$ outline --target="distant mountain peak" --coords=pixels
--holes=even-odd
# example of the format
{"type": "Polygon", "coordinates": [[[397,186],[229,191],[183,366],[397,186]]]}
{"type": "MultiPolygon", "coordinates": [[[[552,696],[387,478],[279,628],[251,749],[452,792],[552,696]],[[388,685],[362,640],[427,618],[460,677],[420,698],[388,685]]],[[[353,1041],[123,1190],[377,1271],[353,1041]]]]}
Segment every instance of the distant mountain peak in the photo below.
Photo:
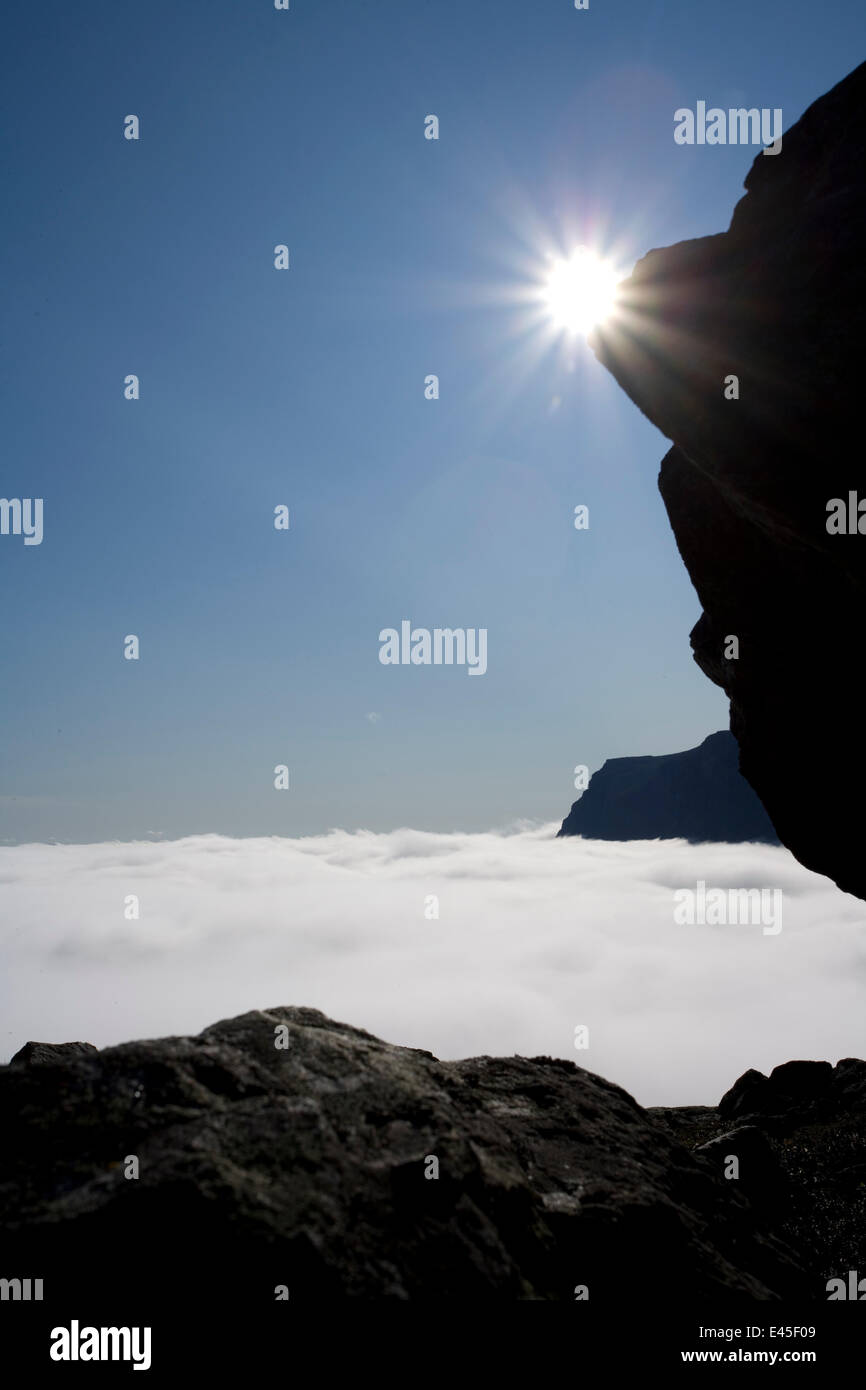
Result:
{"type": "Polygon", "coordinates": [[[564,821],[558,835],[610,840],[660,839],[678,838],[694,843],[705,841],[779,843],[779,838],[762,803],[739,771],[737,743],[730,732],[723,730],[708,735],[699,746],[677,753],[607,759],[564,821]]]}

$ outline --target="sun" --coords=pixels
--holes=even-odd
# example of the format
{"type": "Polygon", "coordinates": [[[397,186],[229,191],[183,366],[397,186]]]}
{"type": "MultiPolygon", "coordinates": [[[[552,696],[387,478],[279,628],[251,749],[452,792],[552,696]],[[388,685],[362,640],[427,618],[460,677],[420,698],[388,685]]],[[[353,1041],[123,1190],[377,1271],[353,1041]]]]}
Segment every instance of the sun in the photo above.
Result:
{"type": "Polygon", "coordinates": [[[572,334],[587,334],[609,316],[615,305],[618,286],[622,277],[611,265],[590,248],[582,246],[576,249],[569,258],[555,261],[550,270],[543,292],[543,299],[553,326],[572,334]]]}

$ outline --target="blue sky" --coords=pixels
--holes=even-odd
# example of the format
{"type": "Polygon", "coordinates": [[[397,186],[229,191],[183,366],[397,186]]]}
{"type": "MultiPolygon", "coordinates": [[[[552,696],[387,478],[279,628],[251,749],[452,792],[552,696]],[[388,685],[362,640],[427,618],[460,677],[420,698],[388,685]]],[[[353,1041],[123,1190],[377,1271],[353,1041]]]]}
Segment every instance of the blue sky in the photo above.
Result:
{"type": "Polygon", "coordinates": [[[523,294],[541,275],[546,253],[592,242],[628,267],[649,248],[726,229],[755,150],[675,145],[673,111],[697,103],[783,108],[785,128],[863,57],[866,12],[859,3],[596,1],[580,13],[565,0],[295,1],[287,14],[267,3],[13,4],[5,17],[2,177],[8,200],[3,496],[44,498],[44,543],[2,535],[3,657],[0,840],[95,840],[198,833],[307,835],[331,828],[470,830],[566,814],[575,764],[690,747],[727,722],[726,700],[693,666],[687,634],[700,613],[655,486],[665,444],[585,348],[528,330],[523,294]],[[378,632],[407,618],[417,626],[486,627],[489,670],[477,680],[460,668],[381,666],[378,632]],[[274,505],[291,507],[291,530],[273,530],[274,505]],[[141,660],[123,660],[125,634],[140,636],[141,660]],[[273,767],[288,764],[291,790],[273,790],[273,767]],[[140,141],[122,138],[127,113],[141,117],[140,141]],[[140,376],[141,400],[123,400],[126,374],[140,376]],[[590,531],[573,530],[573,508],[590,506],[590,531]],[[275,244],[290,246],[291,269],[274,270],[275,244]],[[440,400],[424,400],[426,374],[440,376],[440,400]],[[424,140],[426,114],[439,115],[440,140],[424,140]]]}

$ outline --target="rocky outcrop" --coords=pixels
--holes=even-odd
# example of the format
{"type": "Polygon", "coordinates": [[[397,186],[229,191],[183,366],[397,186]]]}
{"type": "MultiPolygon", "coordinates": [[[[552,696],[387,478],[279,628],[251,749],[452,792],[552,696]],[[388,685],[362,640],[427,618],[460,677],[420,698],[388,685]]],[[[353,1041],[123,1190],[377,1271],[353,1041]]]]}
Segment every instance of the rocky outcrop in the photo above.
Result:
{"type": "Polygon", "coordinates": [[[558,835],[613,840],[682,838],[694,843],[703,841],[780,843],[765,809],[739,771],[737,744],[729,732],[721,731],[708,736],[697,748],[669,755],[607,759],[564,821],[558,835]]]}
{"type": "Polygon", "coordinates": [[[0,1115],[4,1135],[0,1197],[4,1233],[4,1274],[43,1278],[46,1304],[70,1310],[92,1306],[120,1277],[127,1308],[145,1309],[154,1290],[183,1308],[218,1289],[233,1307],[272,1302],[282,1286],[293,1301],[340,1297],[572,1300],[584,1285],[593,1304],[620,1308],[626,1289],[639,1287],[641,1299],[825,1299],[825,1280],[847,1270],[864,1227],[864,1197],[851,1168],[862,1151],[866,1062],[841,1062],[821,1091],[830,1108],[802,1111],[802,1086],[789,1086],[789,1115],[757,1105],[646,1111],[618,1087],[564,1059],[485,1057],[444,1064],[426,1052],[396,1047],[308,1008],[277,1008],[220,1022],[198,1035],[96,1049],[28,1044],[0,1074],[0,1115]],[[813,1234],[805,1213],[816,1182],[816,1161],[822,1173],[822,1234],[813,1234]],[[741,1181],[726,1180],[722,1165],[731,1152],[742,1154],[741,1181]],[[788,1195],[783,1215],[765,1196],[777,1178],[788,1195]]]}
{"type": "Polygon", "coordinates": [[[768,1077],[753,1069],[741,1076],[713,1110],[685,1109],[651,1110],[717,1172],[723,1172],[731,1154],[739,1158],[739,1181],[744,1192],[777,1233],[796,1250],[807,1267],[821,1272],[820,1285],[825,1291],[829,1280],[843,1278],[848,1270],[864,1270],[866,1236],[866,1061],[848,1057],[833,1067],[826,1061],[792,1061],[775,1067],[768,1077]]]}
{"type": "Polygon", "coordinates": [[[866,869],[855,797],[866,779],[866,745],[860,736],[864,695],[863,637],[866,534],[857,533],[859,498],[866,498],[861,396],[866,372],[866,179],[866,63],[811,106],[784,136],[781,154],[755,158],[727,232],[652,251],[639,262],[623,288],[620,313],[597,331],[591,346],[638,406],[675,443],[662,462],[659,484],[679,549],[704,609],[690,637],[698,665],[731,699],[731,729],[740,744],[740,769],[760,796],[783,843],[807,866],[830,876],[844,889],[866,898],[866,869]],[[828,533],[828,502],[852,503],[854,534],[828,533]],[[730,636],[738,638],[739,654],[733,657],[730,636]]]}

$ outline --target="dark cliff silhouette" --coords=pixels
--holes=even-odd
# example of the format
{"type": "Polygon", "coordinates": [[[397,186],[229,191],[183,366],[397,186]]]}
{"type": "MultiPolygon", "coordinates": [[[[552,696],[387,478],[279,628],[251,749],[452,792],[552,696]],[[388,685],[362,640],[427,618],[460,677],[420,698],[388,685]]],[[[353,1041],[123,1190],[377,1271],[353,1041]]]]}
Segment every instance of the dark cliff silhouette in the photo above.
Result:
{"type": "Polygon", "coordinates": [[[866,867],[856,797],[866,778],[866,742],[861,738],[866,667],[862,634],[866,604],[866,473],[863,450],[863,384],[866,379],[866,178],[866,63],[813,104],[784,135],[780,154],[755,157],[728,231],[648,252],[621,289],[621,311],[596,331],[590,345],[639,408],[674,444],[662,462],[659,484],[678,547],[704,610],[690,637],[696,662],[731,698],[731,731],[739,742],[741,771],[761,798],[783,843],[808,867],[831,877],[845,890],[866,898],[866,867]],[[740,641],[736,660],[728,649],[731,635],[740,641]],[[842,510],[847,520],[842,530],[833,516],[842,510]]]}
{"type": "Polygon", "coordinates": [[[730,732],[720,731],[708,736],[698,747],[674,754],[609,759],[593,776],[588,787],[563,822],[559,835],[614,840],[682,838],[694,843],[703,841],[780,843],[764,806],[738,769],[738,746],[730,732]]]}

